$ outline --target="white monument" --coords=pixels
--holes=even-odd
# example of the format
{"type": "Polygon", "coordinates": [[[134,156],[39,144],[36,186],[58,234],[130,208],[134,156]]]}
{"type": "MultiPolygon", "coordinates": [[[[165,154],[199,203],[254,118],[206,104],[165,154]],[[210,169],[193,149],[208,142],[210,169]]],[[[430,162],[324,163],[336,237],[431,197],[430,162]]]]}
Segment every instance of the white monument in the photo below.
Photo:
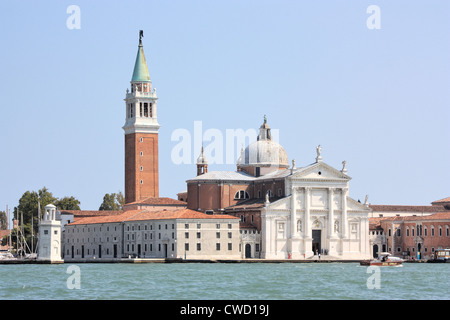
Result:
{"type": "Polygon", "coordinates": [[[52,263],[62,263],[63,261],[61,258],[61,221],[56,220],[56,207],[50,203],[49,205],[45,206],[45,210],[42,218],[39,223],[39,233],[38,250],[37,261],[46,261],[52,263]]]}

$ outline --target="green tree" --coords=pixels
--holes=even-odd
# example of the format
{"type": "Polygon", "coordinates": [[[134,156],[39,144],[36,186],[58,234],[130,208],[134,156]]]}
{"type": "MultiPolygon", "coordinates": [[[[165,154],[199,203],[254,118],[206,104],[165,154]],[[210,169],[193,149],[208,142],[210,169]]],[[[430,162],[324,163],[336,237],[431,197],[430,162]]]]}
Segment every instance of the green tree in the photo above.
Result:
{"type": "Polygon", "coordinates": [[[108,193],[103,197],[103,201],[99,208],[99,210],[123,210],[124,200],[123,194],[119,191],[119,193],[114,193],[108,194],[108,193]]]}
{"type": "Polygon", "coordinates": [[[7,220],[7,215],[5,211],[0,211],[0,230],[6,230],[8,225],[6,224],[8,223],[7,220]]]}
{"type": "Polygon", "coordinates": [[[74,197],[73,196],[69,197],[66,196],[66,197],[59,199],[55,202],[55,206],[60,210],[80,210],[80,201],[78,200],[74,197]]]}
{"type": "MultiPolygon", "coordinates": [[[[53,204],[62,210],[80,210],[80,203],[75,197],[65,197],[61,199],[54,197],[52,193],[44,186],[43,188],[37,191],[26,191],[19,200],[19,205],[14,208],[14,218],[20,221],[19,228],[22,228],[23,223],[24,235],[27,242],[31,248],[31,238],[32,232],[35,236],[33,246],[36,247],[39,220],[44,212],[46,205],[53,204]]],[[[13,231],[13,238],[15,235],[17,231],[13,231]]],[[[16,241],[15,237],[12,242],[16,241]]]]}

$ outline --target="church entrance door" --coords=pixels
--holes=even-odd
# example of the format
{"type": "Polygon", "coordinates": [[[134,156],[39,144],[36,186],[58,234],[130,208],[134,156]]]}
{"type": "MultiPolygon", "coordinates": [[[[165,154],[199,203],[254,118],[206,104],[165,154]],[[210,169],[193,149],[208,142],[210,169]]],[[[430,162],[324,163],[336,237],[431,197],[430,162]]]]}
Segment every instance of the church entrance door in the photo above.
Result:
{"type": "Polygon", "coordinates": [[[373,256],[374,258],[378,258],[378,245],[375,244],[373,247],[373,256]]]}
{"type": "Polygon", "coordinates": [[[250,244],[246,244],[245,247],[245,258],[251,258],[251,246],[250,244]]]}
{"type": "Polygon", "coordinates": [[[320,253],[321,249],[321,230],[312,230],[312,250],[314,254],[316,254],[320,253]]]}

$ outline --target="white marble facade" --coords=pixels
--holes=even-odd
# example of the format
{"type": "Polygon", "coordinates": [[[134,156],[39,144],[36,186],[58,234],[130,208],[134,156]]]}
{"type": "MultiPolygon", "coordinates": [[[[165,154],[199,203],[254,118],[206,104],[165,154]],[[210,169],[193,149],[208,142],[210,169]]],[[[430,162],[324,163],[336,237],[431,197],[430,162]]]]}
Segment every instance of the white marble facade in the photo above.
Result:
{"type": "Polygon", "coordinates": [[[322,162],[320,157],[314,164],[299,169],[293,168],[292,173],[286,180],[286,192],[288,196],[272,203],[267,202],[262,211],[262,258],[269,259],[307,259],[318,253],[325,257],[336,259],[365,259],[370,257],[369,240],[369,214],[371,210],[368,206],[352,199],[348,195],[350,178],[346,173],[345,165],[340,171],[322,162]]]}

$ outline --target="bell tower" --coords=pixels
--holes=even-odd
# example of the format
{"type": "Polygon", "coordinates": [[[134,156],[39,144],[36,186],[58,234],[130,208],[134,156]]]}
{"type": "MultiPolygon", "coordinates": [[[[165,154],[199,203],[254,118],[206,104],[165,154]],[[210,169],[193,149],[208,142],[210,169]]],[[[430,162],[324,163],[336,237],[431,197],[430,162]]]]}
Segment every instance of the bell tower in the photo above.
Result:
{"type": "Polygon", "coordinates": [[[158,131],[160,126],[157,120],[157,95],[156,90],[152,86],[142,44],[143,30],[139,31],[139,44],[133,73],[131,81],[131,88],[126,90],[126,96],[124,100],[126,107],[126,119],[123,128],[125,135],[125,203],[135,202],[148,197],[159,197],[159,179],[158,156],[158,131]]]}

